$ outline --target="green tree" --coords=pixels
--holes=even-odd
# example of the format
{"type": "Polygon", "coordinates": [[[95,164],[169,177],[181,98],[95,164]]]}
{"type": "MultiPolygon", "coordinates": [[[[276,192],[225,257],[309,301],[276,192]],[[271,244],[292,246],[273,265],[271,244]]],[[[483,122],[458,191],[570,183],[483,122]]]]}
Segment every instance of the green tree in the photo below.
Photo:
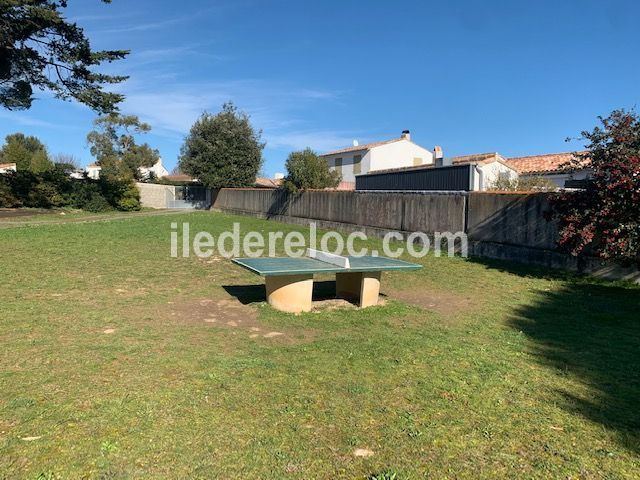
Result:
{"type": "Polygon", "coordinates": [[[329,169],[328,163],[317,155],[313,150],[307,148],[302,151],[292,152],[286,160],[287,175],[285,178],[283,185],[285,189],[291,192],[295,192],[299,190],[310,189],[334,188],[341,182],[341,176],[339,172],[329,169]]]}
{"type": "Polygon", "coordinates": [[[97,159],[97,164],[102,167],[101,174],[113,174],[119,176],[128,174],[135,179],[139,179],[139,167],[152,167],[159,159],[159,152],[151,147],[146,143],[140,145],[136,143],[136,135],[148,133],[151,129],[149,125],[140,121],[137,116],[112,113],[97,118],[94,122],[95,129],[87,135],[87,140],[90,145],[90,152],[97,159]]]}
{"type": "Polygon", "coordinates": [[[120,210],[136,210],[140,208],[139,193],[134,181],[140,179],[139,167],[150,167],[159,160],[159,152],[145,143],[138,145],[134,136],[149,132],[151,128],[148,124],[142,122],[135,116],[112,113],[98,118],[93,122],[96,128],[87,135],[91,153],[101,167],[99,182],[103,193],[108,203],[120,210]]]}
{"type": "Polygon", "coordinates": [[[205,112],[194,124],[181,149],[179,165],[181,171],[197,179],[205,185],[212,188],[233,187],[245,187],[254,185],[256,176],[262,165],[262,151],[265,144],[260,142],[261,132],[254,130],[246,114],[238,111],[232,103],[225,103],[220,113],[213,115],[205,112]]]}
{"type": "Polygon", "coordinates": [[[49,158],[46,147],[39,139],[33,136],[26,136],[21,133],[8,134],[5,139],[5,143],[0,151],[0,163],[15,163],[18,171],[29,171],[37,173],[47,171],[53,169],[53,164],[49,158]]]}
{"type": "MultiPolygon", "coordinates": [[[[116,111],[116,106],[125,97],[104,90],[106,85],[122,82],[128,77],[108,75],[91,69],[104,63],[124,58],[129,52],[125,50],[93,51],[87,38],[79,26],[66,20],[63,11],[67,6],[67,0],[0,0],[0,105],[11,110],[28,109],[32,106],[34,88],[52,91],[57,98],[68,99],[73,98],[101,113],[116,111]]],[[[101,0],[106,4],[111,0],[101,0]]]]}
{"type": "Polygon", "coordinates": [[[575,155],[567,167],[579,170],[588,165],[593,173],[584,190],[573,192],[562,192],[553,199],[555,217],[559,219],[560,233],[559,246],[573,254],[594,253],[601,257],[640,265],[640,117],[633,111],[615,110],[606,118],[599,117],[602,124],[591,131],[582,131],[582,138],[587,141],[587,152],[575,155]]]}
{"type": "Polygon", "coordinates": [[[550,191],[554,191],[557,187],[554,182],[540,175],[534,175],[526,177],[518,177],[514,178],[508,177],[498,177],[489,188],[489,190],[500,191],[523,192],[550,191]]]}

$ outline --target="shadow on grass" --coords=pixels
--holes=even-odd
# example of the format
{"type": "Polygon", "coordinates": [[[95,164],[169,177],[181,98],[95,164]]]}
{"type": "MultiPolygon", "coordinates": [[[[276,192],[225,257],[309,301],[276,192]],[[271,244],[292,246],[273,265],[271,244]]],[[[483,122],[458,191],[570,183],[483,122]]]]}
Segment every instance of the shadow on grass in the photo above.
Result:
{"type": "Polygon", "coordinates": [[[533,351],[540,363],[556,369],[562,374],[576,379],[588,387],[589,393],[585,396],[578,395],[574,392],[562,389],[557,390],[562,408],[596,422],[615,434],[620,445],[634,452],[640,451],[640,290],[623,286],[569,282],[558,291],[538,291],[533,302],[516,310],[510,325],[526,334],[534,343],[533,351]]]}
{"type": "MultiPolygon", "coordinates": [[[[266,294],[264,284],[258,284],[254,285],[227,285],[223,286],[224,290],[230,295],[238,299],[244,305],[266,301],[266,294]]],[[[313,301],[322,301],[332,299],[336,297],[336,288],[335,281],[314,281],[313,288],[313,301]]]]}
{"type": "Polygon", "coordinates": [[[488,269],[514,274],[523,277],[527,277],[551,280],[569,280],[582,278],[586,278],[584,275],[569,271],[510,261],[476,257],[469,257],[466,261],[476,264],[482,265],[488,269]]]}
{"type": "Polygon", "coordinates": [[[601,425],[616,435],[620,445],[636,453],[640,451],[640,287],[629,284],[608,282],[569,272],[489,259],[474,258],[469,260],[493,269],[524,277],[544,279],[564,282],[559,289],[537,291],[533,301],[516,309],[510,322],[511,326],[526,334],[534,343],[534,353],[541,364],[551,367],[578,380],[589,388],[591,393],[586,399],[570,391],[558,390],[562,407],[601,425]]]}

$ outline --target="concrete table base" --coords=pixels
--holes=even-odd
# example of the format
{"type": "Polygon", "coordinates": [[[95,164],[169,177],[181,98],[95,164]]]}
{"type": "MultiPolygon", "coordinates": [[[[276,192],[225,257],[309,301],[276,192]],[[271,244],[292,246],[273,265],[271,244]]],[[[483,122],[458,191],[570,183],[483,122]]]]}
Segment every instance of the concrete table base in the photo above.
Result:
{"type": "Polygon", "coordinates": [[[380,286],[381,271],[376,272],[362,272],[336,273],[336,293],[337,297],[351,300],[357,302],[361,308],[376,305],[378,301],[380,286]]]}
{"type": "Polygon", "coordinates": [[[279,310],[292,313],[307,312],[311,310],[312,306],[313,278],[313,274],[303,274],[301,275],[287,275],[267,276],[265,279],[267,302],[275,308],[279,310]]]}

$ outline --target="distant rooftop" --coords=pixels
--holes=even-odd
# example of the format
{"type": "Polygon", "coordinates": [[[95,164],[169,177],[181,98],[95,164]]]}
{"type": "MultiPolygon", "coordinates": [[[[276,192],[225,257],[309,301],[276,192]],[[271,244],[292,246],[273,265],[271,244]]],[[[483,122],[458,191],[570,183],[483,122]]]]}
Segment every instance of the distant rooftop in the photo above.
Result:
{"type": "Polygon", "coordinates": [[[281,186],[283,182],[283,179],[276,179],[260,177],[257,177],[255,181],[255,188],[277,188],[281,186]]]}
{"type": "MultiPolygon", "coordinates": [[[[496,161],[506,165],[521,174],[547,173],[560,172],[566,171],[570,168],[568,164],[576,154],[583,154],[586,152],[570,152],[556,153],[518,157],[506,158],[496,152],[482,153],[458,156],[450,158],[451,164],[454,165],[475,164],[484,165],[496,161]]],[[[369,173],[384,173],[392,171],[411,170],[416,170],[428,168],[437,168],[433,165],[423,165],[412,167],[403,167],[391,169],[375,171],[369,173]]],[[[588,168],[590,160],[583,160],[583,167],[588,168]]]]}
{"type": "Polygon", "coordinates": [[[405,140],[405,138],[397,138],[388,140],[375,142],[365,144],[352,146],[333,151],[320,155],[321,157],[335,155],[337,154],[353,152],[367,150],[380,146],[393,143],[400,141],[405,140]]]}
{"type": "MultiPolygon", "coordinates": [[[[561,172],[569,169],[568,162],[575,158],[576,154],[583,154],[586,152],[565,152],[561,153],[557,153],[508,158],[506,163],[518,172],[527,174],[538,173],[561,172]]],[[[590,161],[586,158],[582,163],[584,168],[588,168],[590,161]]]]}
{"type": "Polygon", "coordinates": [[[494,161],[499,161],[504,163],[506,159],[496,152],[487,152],[489,153],[472,154],[453,157],[450,160],[453,165],[462,164],[483,164],[490,163],[494,161]]]}
{"type": "Polygon", "coordinates": [[[162,179],[170,181],[183,182],[191,182],[195,181],[191,176],[184,174],[175,174],[171,175],[167,175],[162,177],[162,179]]]}

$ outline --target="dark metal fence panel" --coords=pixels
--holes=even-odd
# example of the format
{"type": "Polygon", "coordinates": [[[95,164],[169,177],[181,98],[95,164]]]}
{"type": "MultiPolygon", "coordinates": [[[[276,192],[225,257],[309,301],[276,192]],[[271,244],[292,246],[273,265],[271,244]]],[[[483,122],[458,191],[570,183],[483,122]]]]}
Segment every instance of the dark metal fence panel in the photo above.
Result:
{"type": "Polygon", "coordinates": [[[211,194],[211,190],[202,186],[176,186],[173,191],[167,191],[166,206],[167,208],[176,209],[206,209],[210,207],[212,199],[211,194]]]}
{"type": "Polygon", "coordinates": [[[175,191],[175,200],[181,200],[195,202],[207,201],[207,188],[202,186],[184,186],[176,186],[175,191]]]}
{"type": "Polygon", "coordinates": [[[417,169],[393,172],[379,173],[372,173],[356,177],[356,190],[360,191],[367,190],[410,191],[470,191],[472,187],[472,173],[473,165],[458,165],[446,167],[417,169]]]}

